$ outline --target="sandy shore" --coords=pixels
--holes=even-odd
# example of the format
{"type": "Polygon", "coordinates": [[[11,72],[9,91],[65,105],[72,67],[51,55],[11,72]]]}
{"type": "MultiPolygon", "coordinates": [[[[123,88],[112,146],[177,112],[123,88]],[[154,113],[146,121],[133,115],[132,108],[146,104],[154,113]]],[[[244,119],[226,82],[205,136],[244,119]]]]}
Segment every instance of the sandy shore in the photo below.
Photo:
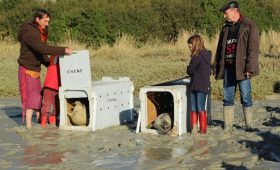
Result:
{"type": "Polygon", "coordinates": [[[207,135],[202,135],[198,134],[194,135],[188,133],[179,137],[163,136],[142,133],[138,134],[135,133],[135,124],[124,126],[117,126],[94,132],[84,132],[62,131],[55,127],[48,126],[45,130],[38,125],[29,130],[20,125],[21,119],[20,100],[16,98],[0,98],[0,169],[123,169],[216,169],[254,169],[258,170],[269,169],[280,169],[280,97],[276,95],[263,101],[254,101],[254,124],[256,128],[254,132],[245,132],[245,125],[240,104],[236,104],[234,127],[233,133],[224,133],[222,129],[222,102],[212,102],[212,119],[214,124],[208,127],[207,135]]]}

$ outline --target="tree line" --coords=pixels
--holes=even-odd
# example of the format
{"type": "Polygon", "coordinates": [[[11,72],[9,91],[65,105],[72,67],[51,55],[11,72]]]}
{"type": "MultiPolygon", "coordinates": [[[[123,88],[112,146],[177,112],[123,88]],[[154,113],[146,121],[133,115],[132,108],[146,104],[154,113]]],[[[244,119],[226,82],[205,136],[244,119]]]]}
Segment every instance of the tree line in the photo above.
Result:
{"type": "MultiPolygon", "coordinates": [[[[202,32],[206,32],[210,37],[216,34],[223,23],[223,14],[218,10],[227,0],[84,0],[80,1],[74,0],[59,0],[53,1],[43,0],[0,0],[0,38],[15,41],[19,27],[22,23],[31,21],[32,17],[32,10],[36,8],[44,8],[50,11],[52,15],[49,40],[55,43],[62,42],[68,39],[73,40],[93,46],[98,46],[103,43],[113,44],[118,37],[124,34],[132,35],[140,44],[152,39],[157,39],[166,42],[175,42],[181,30],[202,32]]],[[[272,29],[278,31],[280,28],[280,6],[277,0],[239,0],[241,13],[255,21],[261,31],[266,31],[272,29]]]]}

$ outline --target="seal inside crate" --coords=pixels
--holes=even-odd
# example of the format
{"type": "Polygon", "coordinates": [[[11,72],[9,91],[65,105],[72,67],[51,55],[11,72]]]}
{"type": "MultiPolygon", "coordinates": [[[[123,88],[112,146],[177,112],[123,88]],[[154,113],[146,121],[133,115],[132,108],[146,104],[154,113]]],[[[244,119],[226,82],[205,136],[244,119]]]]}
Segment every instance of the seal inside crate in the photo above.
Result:
{"type": "Polygon", "coordinates": [[[68,98],[66,99],[67,107],[66,105],[67,109],[67,126],[78,126],[80,125],[75,125],[71,120],[70,115],[69,117],[69,113],[72,113],[75,107],[75,103],[78,102],[79,102],[83,105],[85,106],[86,114],[86,122],[85,126],[88,126],[89,124],[90,117],[89,108],[89,103],[87,98],[68,98]]]}
{"type": "Polygon", "coordinates": [[[147,127],[153,129],[154,129],[153,124],[159,115],[166,113],[170,116],[171,122],[171,130],[174,126],[174,102],[173,95],[169,92],[160,92],[151,91],[147,92],[147,127]]]}

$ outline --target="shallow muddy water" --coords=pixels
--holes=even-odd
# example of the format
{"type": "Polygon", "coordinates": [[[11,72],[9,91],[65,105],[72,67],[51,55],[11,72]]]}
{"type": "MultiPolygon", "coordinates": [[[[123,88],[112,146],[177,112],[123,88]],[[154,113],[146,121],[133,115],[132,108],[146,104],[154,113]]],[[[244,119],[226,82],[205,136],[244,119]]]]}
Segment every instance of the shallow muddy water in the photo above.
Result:
{"type": "Polygon", "coordinates": [[[246,132],[240,103],[236,105],[234,128],[233,133],[225,133],[222,129],[223,118],[222,115],[222,106],[221,102],[212,102],[212,116],[213,124],[208,127],[207,135],[193,134],[186,133],[179,137],[164,135],[156,135],[144,133],[135,134],[136,122],[126,125],[120,126],[116,126],[93,132],[86,132],[64,131],[52,126],[42,129],[39,125],[35,125],[31,130],[27,130],[24,126],[20,125],[21,119],[20,103],[18,99],[12,98],[0,98],[0,169],[232,169],[279,169],[280,165],[280,99],[259,101],[255,101],[254,112],[254,132],[246,132]]]}

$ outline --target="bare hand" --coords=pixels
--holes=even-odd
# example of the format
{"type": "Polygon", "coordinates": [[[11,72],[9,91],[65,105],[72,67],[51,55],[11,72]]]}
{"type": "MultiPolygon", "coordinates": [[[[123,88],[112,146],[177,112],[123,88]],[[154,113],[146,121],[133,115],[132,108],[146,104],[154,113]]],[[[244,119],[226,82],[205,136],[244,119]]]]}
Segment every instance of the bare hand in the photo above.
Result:
{"type": "Polygon", "coordinates": [[[67,47],[66,49],[65,47],[65,54],[70,55],[72,54],[72,49],[67,47]]]}
{"type": "Polygon", "coordinates": [[[250,79],[251,77],[251,73],[249,72],[245,72],[244,75],[246,79],[250,79]]]}

